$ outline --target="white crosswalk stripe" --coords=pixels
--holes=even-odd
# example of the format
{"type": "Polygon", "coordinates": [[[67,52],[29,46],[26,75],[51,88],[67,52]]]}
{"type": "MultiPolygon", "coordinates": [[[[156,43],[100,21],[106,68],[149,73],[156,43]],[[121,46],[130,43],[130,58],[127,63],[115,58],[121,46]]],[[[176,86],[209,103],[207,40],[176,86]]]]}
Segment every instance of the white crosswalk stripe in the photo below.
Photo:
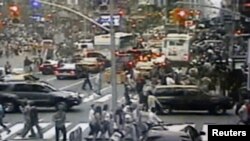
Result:
{"type": "MultiPolygon", "coordinates": [[[[0,129],[0,134],[2,138],[2,140],[6,140],[17,139],[21,140],[20,136],[17,134],[21,132],[24,126],[24,124],[22,123],[14,123],[16,124],[5,123],[6,127],[7,125],[11,131],[10,135],[9,133],[8,135],[6,131],[5,132],[1,126],[0,129]]],[[[40,125],[41,129],[42,128],[44,139],[49,140],[54,139],[55,137],[55,128],[53,123],[51,122],[42,122],[38,124],[40,125]]],[[[70,133],[71,133],[80,127],[82,129],[83,135],[87,135],[87,134],[89,127],[89,123],[83,123],[73,124],[70,122],[68,122],[64,125],[66,125],[67,133],[67,139],[69,139],[70,133]]],[[[193,127],[196,128],[196,124],[188,123],[184,124],[175,124],[167,126],[167,129],[171,131],[179,131],[188,125],[193,127]]],[[[211,125],[206,123],[207,124],[203,124],[201,129],[197,129],[205,132],[205,135],[201,137],[202,139],[202,141],[207,141],[208,125],[211,125]]],[[[29,133],[26,137],[27,137],[31,134],[29,133]]],[[[36,133],[38,132],[35,129],[36,133]]],[[[25,140],[27,139],[29,138],[25,138],[25,140]]],[[[63,136],[59,137],[62,138],[62,137],[63,136]]]]}
{"type": "MultiPolygon", "coordinates": [[[[55,127],[51,128],[43,134],[44,139],[50,139],[54,137],[55,135],[55,128],[53,128],[55,127]]],[[[66,129],[70,124],[71,126],[71,123],[66,123],[65,125],[66,129]]]]}

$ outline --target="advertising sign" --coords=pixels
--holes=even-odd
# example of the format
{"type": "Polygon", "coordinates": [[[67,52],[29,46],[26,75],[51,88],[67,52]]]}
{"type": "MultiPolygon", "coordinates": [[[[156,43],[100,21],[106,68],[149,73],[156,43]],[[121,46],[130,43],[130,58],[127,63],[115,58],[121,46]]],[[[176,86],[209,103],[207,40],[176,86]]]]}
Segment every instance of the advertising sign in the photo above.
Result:
{"type": "Polygon", "coordinates": [[[114,26],[120,26],[120,16],[119,15],[115,15],[113,16],[113,20],[111,20],[111,16],[109,15],[101,15],[103,16],[99,16],[101,17],[97,19],[97,22],[103,26],[110,26],[111,21],[112,21],[114,26]]]}

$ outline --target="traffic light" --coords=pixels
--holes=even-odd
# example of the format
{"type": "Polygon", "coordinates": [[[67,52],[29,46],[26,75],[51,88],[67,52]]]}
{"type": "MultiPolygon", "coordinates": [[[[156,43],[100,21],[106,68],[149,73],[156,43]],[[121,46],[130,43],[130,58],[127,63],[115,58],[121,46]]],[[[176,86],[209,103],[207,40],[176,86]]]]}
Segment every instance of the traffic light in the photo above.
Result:
{"type": "Polygon", "coordinates": [[[15,23],[19,23],[20,19],[19,20],[20,16],[20,10],[18,6],[16,5],[11,5],[10,7],[9,5],[9,10],[11,18],[12,18],[12,22],[15,23]]]}
{"type": "Polygon", "coordinates": [[[172,10],[169,12],[169,19],[170,23],[172,23],[180,25],[184,25],[186,20],[187,20],[190,14],[189,14],[187,10],[178,8],[176,8],[172,10]]]}
{"type": "Polygon", "coordinates": [[[30,6],[34,9],[40,9],[42,5],[39,1],[40,0],[30,0],[30,6]]]}
{"type": "Polygon", "coordinates": [[[120,9],[118,13],[122,18],[125,14],[124,10],[120,9]]]}

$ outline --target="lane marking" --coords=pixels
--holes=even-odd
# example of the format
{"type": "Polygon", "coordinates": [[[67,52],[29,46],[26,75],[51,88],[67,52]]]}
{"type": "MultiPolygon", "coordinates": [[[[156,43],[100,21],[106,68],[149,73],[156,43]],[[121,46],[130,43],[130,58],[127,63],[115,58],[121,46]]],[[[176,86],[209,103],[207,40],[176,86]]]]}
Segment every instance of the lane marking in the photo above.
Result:
{"type": "Polygon", "coordinates": [[[56,80],[56,77],[52,76],[54,77],[44,80],[47,82],[51,82],[50,81],[56,80]]]}
{"type": "Polygon", "coordinates": [[[111,94],[108,94],[94,101],[96,102],[100,102],[101,103],[106,101],[110,99],[112,96],[111,94]]]}
{"type": "MultiPolygon", "coordinates": [[[[8,127],[12,124],[9,123],[2,123],[6,126],[8,127]]],[[[1,131],[4,130],[4,129],[1,125],[0,128],[1,131]]]]}
{"type": "MultiPolygon", "coordinates": [[[[50,125],[50,123],[39,123],[40,126],[42,130],[50,125]]],[[[25,139],[31,139],[29,137],[31,134],[31,132],[27,132],[29,133],[24,137],[26,138],[22,138],[25,139]]],[[[38,132],[36,128],[34,126],[33,128],[36,134],[38,134],[38,132]]],[[[18,136],[13,139],[22,139],[21,137],[22,136],[18,136]]]]}
{"type": "MultiPolygon", "coordinates": [[[[101,97],[102,98],[106,96],[105,94],[104,96],[102,95],[100,96],[94,93],[90,94],[88,94],[90,95],[82,99],[84,100],[81,101],[85,102],[89,102],[95,99],[96,98],[101,97]]],[[[106,88],[101,89],[101,92],[103,92],[111,88],[110,84],[109,86],[105,87],[106,88]]]]}
{"type": "MultiPolygon", "coordinates": [[[[45,140],[46,139],[50,139],[55,136],[55,126],[54,126],[51,128],[43,134],[45,140]]],[[[67,128],[70,124],[71,126],[71,123],[65,123],[65,127],[67,128]]]]}
{"type": "Polygon", "coordinates": [[[6,131],[5,131],[1,133],[1,140],[5,140],[13,135],[17,132],[18,132],[23,129],[24,125],[23,123],[20,123],[16,124],[10,128],[9,128],[11,131],[8,135],[6,131]]]}

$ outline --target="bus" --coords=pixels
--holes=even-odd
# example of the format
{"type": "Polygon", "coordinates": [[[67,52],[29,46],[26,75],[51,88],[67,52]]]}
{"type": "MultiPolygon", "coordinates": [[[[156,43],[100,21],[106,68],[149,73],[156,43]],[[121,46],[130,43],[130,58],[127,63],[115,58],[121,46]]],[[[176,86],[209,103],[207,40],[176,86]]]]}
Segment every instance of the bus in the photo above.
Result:
{"type": "MultiPolygon", "coordinates": [[[[132,48],[134,46],[135,42],[135,37],[132,33],[116,32],[115,35],[115,45],[117,50],[125,50],[129,48],[132,48]]],[[[94,44],[95,48],[100,49],[105,49],[110,48],[111,42],[110,44],[111,39],[110,38],[110,34],[101,34],[103,35],[98,35],[94,37],[94,44]]]]}
{"type": "Polygon", "coordinates": [[[166,54],[165,55],[170,61],[175,62],[185,63],[185,64],[189,62],[191,58],[190,51],[191,45],[193,41],[193,37],[188,34],[183,34],[169,33],[166,38],[163,39],[162,49],[162,53],[166,54]]]}

